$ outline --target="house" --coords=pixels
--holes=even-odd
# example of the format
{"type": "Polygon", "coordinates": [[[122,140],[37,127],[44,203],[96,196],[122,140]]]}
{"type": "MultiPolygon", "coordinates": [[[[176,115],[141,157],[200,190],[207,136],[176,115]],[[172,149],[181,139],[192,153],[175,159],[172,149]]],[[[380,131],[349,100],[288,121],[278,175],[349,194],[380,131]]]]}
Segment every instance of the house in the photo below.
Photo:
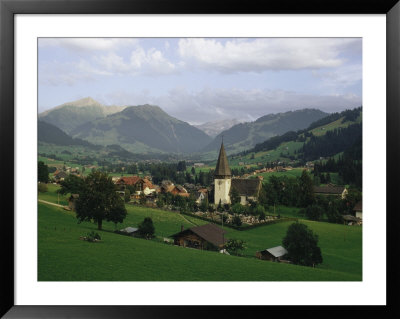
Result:
{"type": "Polygon", "coordinates": [[[329,195],[334,196],[339,196],[343,199],[346,198],[348,192],[346,188],[343,186],[335,186],[331,184],[326,185],[328,186],[314,186],[314,194],[318,195],[322,195],[329,196],[329,195]]]}
{"type": "Polygon", "coordinates": [[[188,192],[183,186],[179,185],[174,185],[171,181],[167,180],[163,180],[160,187],[160,192],[163,193],[170,193],[174,195],[179,195],[185,197],[189,197],[190,194],[188,192]]]}
{"type": "Polygon", "coordinates": [[[76,201],[79,197],[79,194],[71,194],[71,195],[68,200],[68,206],[71,210],[75,211],[75,207],[76,201]]]}
{"type": "Polygon", "coordinates": [[[126,186],[132,186],[136,185],[136,184],[140,179],[140,177],[138,176],[132,176],[130,177],[123,177],[119,178],[116,182],[116,186],[117,184],[119,186],[121,190],[125,190],[126,188],[126,186]]]}
{"type": "Polygon", "coordinates": [[[361,225],[362,221],[360,220],[362,219],[351,215],[343,215],[343,219],[345,224],[347,223],[349,225],[361,225]]]}
{"type": "Polygon", "coordinates": [[[177,195],[185,197],[189,197],[190,194],[187,191],[183,186],[179,185],[175,185],[175,186],[171,191],[171,192],[173,195],[177,195]]]}
{"type": "Polygon", "coordinates": [[[146,178],[142,178],[138,176],[134,176],[130,177],[121,177],[116,183],[119,187],[121,191],[126,189],[127,186],[133,186],[138,196],[143,193],[143,194],[147,196],[156,191],[156,189],[150,181],[146,178]]]}
{"type": "Polygon", "coordinates": [[[171,192],[175,185],[170,181],[168,180],[163,180],[161,183],[160,189],[160,193],[166,193],[171,192]]]}
{"type": "Polygon", "coordinates": [[[278,262],[284,259],[288,252],[284,247],[280,246],[276,246],[262,251],[257,251],[256,253],[256,257],[263,260],[277,261],[278,262]]]}
{"type": "Polygon", "coordinates": [[[181,232],[178,233],[171,236],[174,240],[174,244],[180,246],[193,248],[205,250],[218,250],[222,249],[227,240],[225,238],[224,234],[226,233],[223,229],[219,227],[214,224],[205,224],[205,225],[193,227],[185,230],[182,228],[181,232]]]}
{"type": "Polygon", "coordinates": [[[60,171],[56,174],[54,174],[54,178],[57,183],[59,183],[59,182],[64,180],[68,175],[67,173],[63,171],[60,171]]]}
{"type": "Polygon", "coordinates": [[[224,147],[223,143],[222,141],[216,168],[214,174],[214,204],[219,206],[219,203],[224,204],[231,204],[230,195],[232,187],[237,190],[241,198],[241,205],[247,205],[250,200],[257,200],[262,183],[260,179],[249,179],[241,178],[233,179],[224,147]]]}
{"type": "Polygon", "coordinates": [[[358,218],[362,219],[362,201],[358,201],[360,202],[357,202],[353,209],[354,212],[355,210],[355,216],[358,218]]]}
{"type": "Polygon", "coordinates": [[[200,189],[199,189],[196,194],[196,203],[199,204],[208,198],[208,190],[204,188],[200,189]]]}

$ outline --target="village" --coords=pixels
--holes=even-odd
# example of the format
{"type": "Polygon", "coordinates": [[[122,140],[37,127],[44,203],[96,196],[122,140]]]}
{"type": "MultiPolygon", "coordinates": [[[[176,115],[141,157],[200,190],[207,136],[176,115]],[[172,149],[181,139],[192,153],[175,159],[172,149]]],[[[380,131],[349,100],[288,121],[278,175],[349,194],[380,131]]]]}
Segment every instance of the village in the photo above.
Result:
{"type": "MultiPolygon", "coordinates": [[[[208,187],[204,185],[187,183],[181,185],[175,184],[169,180],[162,180],[159,185],[153,184],[151,176],[112,176],[112,181],[118,194],[126,205],[136,205],[149,208],[155,208],[176,213],[188,217],[195,217],[208,222],[203,225],[187,228],[181,227],[181,231],[163,238],[163,242],[184,247],[205,250],[214,250],[225,254],[229,254],[227,247],[233,243],[236,244],[236,249],[243,249],[243,243],[228,242],[224,228],[244,230],[268,224],[280,222],[297,221],[298,219],[268,212],[260,203],[260,194],[263,188],[263,177],[256,174],[263,173],[284,172],[292,170],[292,167],[277,166],[273,168],[263,168],[254,170],[252,174],[245,174],[240,177],[232,176],[225,150],[222,142],[214,173],[214,183],[208,187]]],[[[259,259],[287,263],[291,263],[286,257],[288,252],[283,246],[275,246],[256,251],[255,257],[259,259]]],[[[315,196],[331,196],[345,200],[349,190],[343,186],[329,184],[324,186],[313,186],[313,192],[315,196]]],[[[66,169],[57,169],[52,175],[51,181],[57,185],[61,185],[72,176],[80,179],[79,168],[64,167],[66,169]]],[[[362,205],[360,200],[354,207],[353,214],[343,215],[343,223],[349,225],[362,225],[362,205]]],[[[134,237],[138,237],[138,230],[137,225],[131,225],[116,231],[117,233],[134,237]]],[[[64,206],[65,210],[75,211],[75,204],[79,197],[78,193],[71,193],[68,198],[68,205],[64,206]]],[[[201,163],[195,163],[193,167],[202,167],[201,163]]],[[[310,170],[309,164],[303,171],[310,170]]]]}

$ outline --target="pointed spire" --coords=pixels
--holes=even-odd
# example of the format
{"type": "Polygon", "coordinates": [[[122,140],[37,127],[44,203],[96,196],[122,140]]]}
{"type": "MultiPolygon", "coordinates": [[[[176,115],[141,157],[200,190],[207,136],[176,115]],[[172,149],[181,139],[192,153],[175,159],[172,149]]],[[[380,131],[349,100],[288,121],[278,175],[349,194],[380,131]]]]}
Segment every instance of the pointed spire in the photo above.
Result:
{"type": "Polygon", "coordinates": [[[224,147],[223,142],[222,142],[216,167],[214,175],[215,178],[222,178],[231,177],[231,171],[229,167],[228,161],[224,147]]]}

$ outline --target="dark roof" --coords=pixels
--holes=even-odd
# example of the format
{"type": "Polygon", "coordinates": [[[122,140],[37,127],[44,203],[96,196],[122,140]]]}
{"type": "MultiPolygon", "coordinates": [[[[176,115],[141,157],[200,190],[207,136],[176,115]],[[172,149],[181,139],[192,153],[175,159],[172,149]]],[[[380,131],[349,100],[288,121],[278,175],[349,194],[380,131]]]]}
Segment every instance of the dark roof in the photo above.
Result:
{"type": "Polygon", "coordinates": [[[314,193],[332,194],[342,194],[345,189],[345,187],[343,186],[325,186],[317,187],[319,186],[314,186],[314,193]]]}
{"type": "Polygon", "coordinates": [[[343,219],[346,221],[358,221],[361,219],[356,217],[355,216],[349,215],[348,215],[343,215],[343,219]]]}
{"type": "Polygon", "coordinates": [[[231,182],[231,188],[235,188],[239,193],[242,196],[255,196],[257,197],[261,187],[261,180],[257,179],[232,179],[231,182]]]}
{"type": "Polygon", "coordinates": [[[57,178],[63,178],[67,177],[67,173],[63,171],[61,171],[56,175],[54,176],[57,178]]]}
{"type": "Polygon", "coordinates": [[[219,155],[216,167],[214,174],[215,177],[229,177],[232,175],[229,166],[228,161],[224,147],[223,143],[222,142],[219,155]]]}
{"type": "Polygon", "coordinates": [[[221,228],[217,226],[214,224],[205,224],[205,225],[193,227],[189,229],[185,230],[174,235],[171,236],[173,237],[177,237],[182,234],[187,232],[190,231],[196,234],[200,237],[216,246],[219,246],[224,244],[227,240],[223,236],[226,232],[221,228]]]}
{"type": "Polygon", "coordinates": [[[360,202],[357,202],[353,209],[355,211],[362,211],[362,201],[358,201],[360,202]]]}

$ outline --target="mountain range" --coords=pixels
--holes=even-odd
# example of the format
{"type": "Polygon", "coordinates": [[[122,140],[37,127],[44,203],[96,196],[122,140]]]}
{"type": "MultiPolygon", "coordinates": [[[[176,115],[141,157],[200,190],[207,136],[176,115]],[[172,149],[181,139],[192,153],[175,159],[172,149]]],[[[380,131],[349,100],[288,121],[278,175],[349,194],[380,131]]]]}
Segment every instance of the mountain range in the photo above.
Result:
{"type": "Polygon", "coordinates": [[[192,125],[201,130],[211,137],[214,138],[219,134],[224,131],[229,129],[233,126],[242,122],[236,119],[227,119],[225,120],[208,122],[198,125],[192,125]]]}
{"type": "MultiPolygon", "coordinates": [[[[72,142],[81,141],[86,141],[92,144],[104,146],[111,145],[118,145],[129,152],[137,154],[162,153],[208,153],[218,151],[223,136],[224,144],[228,153],[238,152],[249,149],[273,136],[279,135],[291,130],[297,130],[306,128],[313,122],[329,115],[317,109],[306,109],[266,115],[252,122],[240,123],[235,119],[194,126],[171,116],[156,105],[122,106],[105,106],[89,97],[76,101],[66,103],[39,114],[39,120],[53,125],[68,134],[72,142]]],[[[41,135],[42,139],[47,139],[41,135]]]]}
{"type": "Polygon", "coordinates": [[[307,128],[311,123],[320,119],[328,115],[329,114],[316,109],[301,109],[303,110],[292,111],[281,113],[265,115],[252,122],[240,123],[218,134],[213,141],[205,147],[202,151],[207,152],[217,150],[223,137],[225,147],[228,153],[238,152],[252,147],[274,136],[282,134],[288,131],[307,128]]]}
{"type": "Polygon", "coordinates": [[[94,144],[106,145],[111,144],[116,144],[120,145],[129,151],[136,153],[147,152],[157,150],[162,152],[181,153],[190,153],[202,148],[211,142],[211,138],[203,132],[187,123],[179,120],[170,116],[159,107],[152,105],[141,105],[139,106],[129,106],[120,112],[109,115],[107,117],[91,121],[77,127],[71,132],[72,136],[87,140],[94,144]]]}

